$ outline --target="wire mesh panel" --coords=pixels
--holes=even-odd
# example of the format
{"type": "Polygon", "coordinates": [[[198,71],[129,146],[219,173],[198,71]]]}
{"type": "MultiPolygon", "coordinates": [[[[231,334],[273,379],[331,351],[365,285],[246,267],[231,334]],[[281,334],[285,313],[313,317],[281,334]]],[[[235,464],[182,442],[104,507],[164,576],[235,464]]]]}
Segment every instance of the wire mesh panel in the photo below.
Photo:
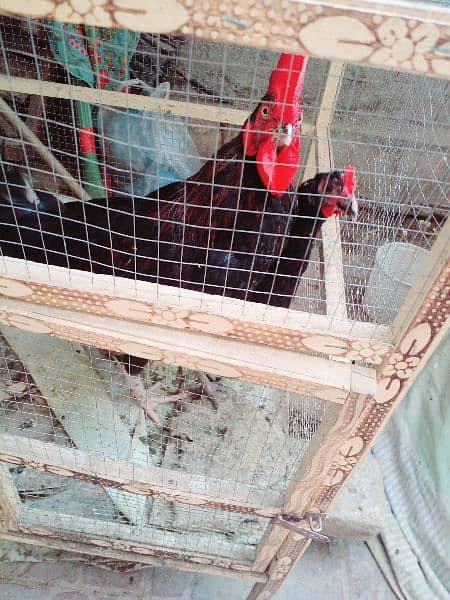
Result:
{"type": "Polygon", "coordinates": [[[15,466],[10,469],[25,507],[36,509],[35,517],[51,523],[55,530],[78,530],[95,534],[94,520],[105,522],[100,529],[100,535],[133,538],[136,527],[142,528],[139,540],[150,544],[231,557],[251,559],[268,521],[263,515],[271,516],[280,510],[285,490],[322,418],[323,403],[272,389],[235,382],[156,363],[136,366],[136,359],[110,356],[107,352],[4,326],[2,330],[0,455],[14,457],[15,466]],[[155,485],[133,493],[143,473],[155,485]],[[108,531],[107,523],[120,525],[108,531]]]}
{"type": "Polygon", "coordinates": [[[200,554],[246,562],[253,560],[256,546],[264,531],[268,519],[240,515],[233,513],[161,501],[142,500],[141,496],[129,494],[118,509],[117,493],[114,489],[101,487],[97,484],[81,482],[66,477],[39,473],[30,469],[23,469],[7,465],[16,485],[22,504],[21,525],[31,527],[46,526],[56,534],[73,533],[127,541],[133,544],[181,551],[192,554],[200,554]]]}
{"type": "Polygon", "coordinates": [[[358,223],[342,224],[342,242],[347,304],[351,318],[358,319],[370,318],[387,323],[392,320],[404,297],[404,290],[413,283],[427,254],[446,220],[449,208],[448,147],[448,82],[429,78],[387,71],[348,66],[345,71],[335,107],[330,141],[335,159],[338,163],[354,160],[360,174],[358,179],[359,211],[358,223]],[[370,282],[372,268],[383,275],[370,282]],[[379,290],[374,293],[375,283],[379,290]],[[370,290],[365,294],[368,283],[370,290]]]}
{"type": "MultiPolygon", "coordinates": [[[[393,202],[400,216],[417,204],[401,182],[419,189],[426,178],[433,199],[424,207],[426,224],[422,238],[431,242],[442,221],[428,214],[446,203],[446,184],[441,163],[426,173],[427,165],[414,163],[415,173],[406,175],[406,166],[392,170],[382,149],[389,147],[389,156],[400,155],[406,142],[411,155],[419,143],[423,157],[433,156],[443,164],[446,143],[440,132],[446,127],[438,109],[446,96],[443,82],[415,84],[417,77],[405,75],[395,84],[396,74],[364,68],[347,69],[334,112],[332,143],[335,167],[342,169],[350,162],[356,165],[361,209],[357,218],[355,202],[346,197],[342,177],[317,178],[297,188],[303,172],[327,74],[327,60],[310,61],[302,91],[303,114],[302,163],[295,157],[292,172],[298,171],[288,194],[270,192],[270,185],[256,169],[252,153],[243,151],[242,127],[251,111],[270,110],[261,100],[275,79],[269,76],[277,62],[277,53],[118,30],[112,35],[99,30],[2,17],[2,68],[7,82],[25,76],[37,82],[70,84],[119,93],[127,106],[134,98],[149,99],[158,110],[153,111],[93,105],[76,98],[73,88],[67,88],[67,100],[32,94],[5,94],[9,104],[74,179],[64,178],[54,162],[46,163],[39,148],[22,135],[18,137],[11,121],[2,116],[3,143],[2,250],[4,255],[151,282],[324,314],[326,310],[323,263],[320,253],[320,229],[327,216],[340,213],[344,237],[344,273],[346,277],[346,301],[352,318],[385,322],[391,319],[382,300],[368,299],[374,311],[367,311],[364,294],[377,247],[395,238],[401,224],[392,217],[393,202]],[[391,100],[384,90],[407,85],[409,104],[386,119],[391,100]],[[74,195],[74,183],[94,198],[89,204],[65,201],[74,195]],[[413,126],[418,116],[429,133],[422,139],[413,126]],[[198,107],[204,107],[208,120],[198,118],[198,107]],[[26,200],[38,207],[24,211],[26,200]],[[440,140],[435,144],[438,117],[440,140]],[[400,129],[407,142],[397,139],[400,129]],[[364,253],[364,267],[358,263],[364,253]]],[[[281,124],[276,127],[277,161],[283,146],[281,124]]],[[[284,103],[270,92],[269,106],[284,103]]],[[[399,295],[394,281],[390,282],[389,296],[399,295]]]]}

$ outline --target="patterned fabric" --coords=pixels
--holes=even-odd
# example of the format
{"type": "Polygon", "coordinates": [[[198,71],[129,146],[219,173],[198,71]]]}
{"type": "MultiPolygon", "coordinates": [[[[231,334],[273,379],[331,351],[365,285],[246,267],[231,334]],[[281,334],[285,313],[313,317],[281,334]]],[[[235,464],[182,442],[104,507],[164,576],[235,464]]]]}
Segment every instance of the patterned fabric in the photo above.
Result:
{"type": "MultiPolygon", "coordinates": [[[[97,86],[101,89],[127,91],[121,82],[129,79],[128,63],[134,55],[140,34],[126,30],[98,28],[92,26],[74,25],[54,22],[52,29],[49,33],[49,42],[56,59],[65,67],[72,77],[80,80],[92,88],[97,86]]],[[[85,188],[88,194],[94,198],[105,197],[105,192],[96,152],[91,105],[84,102],[77,102],[77,117],[79,130],[79,149],[81,156],[80,162],[82,166],[84,179],[86,180],[85,188]]],[[[104,176],[107,181],[106,172],[104,176]]]]}
{"type": "Polygon", "coordinates": [[[83,81],[92,88],[98,85],[101,89],[114,90],[122,90],[122,82],[129,79],[128,63],[135,53],[140,34],[126,30],[97,28],[92,26],[88,26],[54,23],[53,30],[49,34],[50,45],[55,56],[71,75],[83,81]]]}

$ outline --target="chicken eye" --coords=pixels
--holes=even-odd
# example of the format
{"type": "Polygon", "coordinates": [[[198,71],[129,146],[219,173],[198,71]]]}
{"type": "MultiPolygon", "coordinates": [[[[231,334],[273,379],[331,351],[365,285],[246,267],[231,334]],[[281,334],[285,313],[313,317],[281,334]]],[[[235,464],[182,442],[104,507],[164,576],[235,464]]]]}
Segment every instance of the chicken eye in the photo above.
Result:
{"type": "Polygon", "coordinates": [[[267,118],[269,114],[269,108],[267,106],[263,106],[261,110],[261,115],[265,118],[267,118]]]}

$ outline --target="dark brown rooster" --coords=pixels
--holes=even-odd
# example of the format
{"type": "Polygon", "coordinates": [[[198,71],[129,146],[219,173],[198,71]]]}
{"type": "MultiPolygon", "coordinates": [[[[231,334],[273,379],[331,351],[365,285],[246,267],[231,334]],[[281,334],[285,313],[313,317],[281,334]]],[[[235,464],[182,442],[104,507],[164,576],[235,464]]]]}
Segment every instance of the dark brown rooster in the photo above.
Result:
{"type": "Polygon", "coordinates": [[[293,182],[300,163],[300,126],[302,114],[300,99],[307,61],[306,57],[283,54],[271,75],[267,93],[234,139],[220,148],[215,157],[207,161],[197,173],[186,181],[170,184],[143,198],[121,196],[86,203],[74,202],[62,205],[52,194],[38,192],[39,204],[31,205],[10,189],[10,194],[4,194],[0,208],[0,231],[2,254],[40,262],[166,284],[242,298],[261,281],[274,259],[280,256],[292,219],[291,215],[297,211],[293,182]]]}

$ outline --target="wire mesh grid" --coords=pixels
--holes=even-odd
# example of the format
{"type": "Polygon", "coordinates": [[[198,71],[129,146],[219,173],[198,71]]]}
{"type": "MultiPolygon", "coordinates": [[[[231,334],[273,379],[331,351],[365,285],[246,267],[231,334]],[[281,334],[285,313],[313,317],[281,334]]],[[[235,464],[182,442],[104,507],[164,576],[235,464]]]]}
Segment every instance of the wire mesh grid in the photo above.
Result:
{"type": "Polygon", "coordinates": [[[168,550],[179,550],[190,554],[199,553],[241,561],[250,561],[254,559],[256,546],[260,540],[269,521],[265,518],[222,511],[160,500],[155,500],[134,494],[117,491],[116,489],[89,482],[78,481],[71,478],[47,473],[43,474],[32,469],[1,463],[7,467],[17,489],[22,506],[20,522],[23,527],[49,527],[61,536],[65,533],[84,534],[88,537],[95,535],[111,539],[127,541],[136,546],[143,545],[159,547],[168,550]]]}
{"type": "MultiPolygon", "coordinates": [[[[249,502],[254,506],[281,505],[285,491],[323,415],[323,402],[277,390],[250,385],[158,363],[147,362],[126,356],[113,356],[105,351],[2,326],[0,378],[1,435],[14,436],[15,443],[27,457],[26,465],[43,459],[37,456],[33,440],[50,443],[54,449],[73,448],[89,453],[89,463],[110,459],[130,466],[122,476],[126,482],[132,476],[134,464],[144,466],[160,478],[159,483],[176,494],[188,476],[191,491],[224,503],[249,502]],[[136,380],[151,393],[151,402],[142,410],[143,397],[136,394],[136,380]]],[[[20,466],[9,466],[25,507],[46,511],[49,521],[57,528],[75,530],[83,525],[87,534],[95,519],[123,526],[114,531],[103,525],[103,535],[133,538],[136,527],[146,528],[139,539],[147,543],[230,556],[253,553],[268,520],[253,514],[228,513],[220,509],[182,504],[105,487],[95,482],[98,467],[86,481],[20,466]]],[[[58,469],[73,469],[61,453],[58,457],[58,469]]],[[[104,477],[105,466],[99,475],[104,477]]]]}
{"type": "MultiPolygon", "coordinates": [[[[266,91],[278,54],[258,49],[248,49],[165,36],[120,31],[113,36],[99,30],[2,17],[2,70],[8,79],[15,76],[120,91],[128,98],[150,94],[163,103],[174,100],[189,107],[218,108],[216,121],[171,114],[172,108],[156,112],[91,105],[71,98],[66,100],[22,94],[5,94],[7,101],[70,173],[95,198],[89,206],[65,202],[61,194],[74,196],[54,167],[43,163],[33,146],[2,117],[1,123],[4,145],[1,173],[4,181],[1,210],[2,254],[41,262],[160,283],[201,292],[325,314],[327,310],[320,228],[325,219],[324,207],[342,193],[342,184],[323,186],[320,179],[281,199],[268,193],[255,170],[255,163],[237,150],[233,140],[266,91]],[[39,206],[24,214],[18,190],[27,185],[13,169],[20,164],[36,192],[24,194],[39,206]],[[228,125],[220,119],[229,108],[242,110],[242,122],[228,125]],[[59,202],[45,191],[60,192],[59,202]]],[[[335,168],[343,169],[348,162],[357,166],[359,215],[351,220],[350,204],[340,208],[346,309],[351,319],[390,322],[424,255],[415,248],[429,249],[448,213],[448,179],[446,157],[448,146],[448,86],[442,81],[361,67],[346,67],[333,111],[329,140],[335,168]],[[382,245],[401,241],[412,247],[395,246],[392,258],[375,255],[382,245]],[[396,276],[384,276],[391,267],[396,276]],[[370,284],[373,267],[378,274],[370,284]]],[[[301,179],[320,108],[329,62],[311,59],[303,88],[304,132],[297,184],[301,179]]]]}

